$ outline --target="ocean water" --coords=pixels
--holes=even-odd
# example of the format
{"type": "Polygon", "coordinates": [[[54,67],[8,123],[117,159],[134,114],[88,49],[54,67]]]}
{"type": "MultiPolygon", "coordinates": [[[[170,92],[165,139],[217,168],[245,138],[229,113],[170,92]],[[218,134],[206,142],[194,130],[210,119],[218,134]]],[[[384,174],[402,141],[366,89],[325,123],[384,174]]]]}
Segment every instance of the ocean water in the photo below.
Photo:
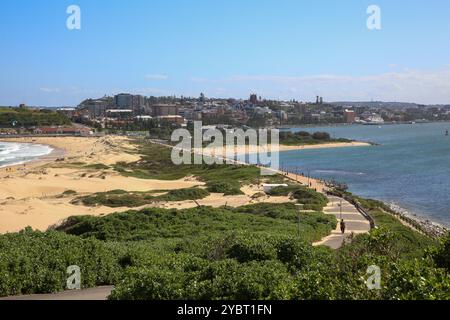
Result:
{"type": "Polygon", "coordinates": [[[44,156],[50,154],[53,150],[51,147],[44,145],[3,142],[0,141],[0,168],[24,163],[31,161],[39,157],[44,156]]]}
{"type": "Polygon", "coordinates": [[[450,226],[450,136],[445,136],[445,131],[450,129],[450,123],[432,123],[424,124],[373,126],[354,125],[348,126],[304,128],[292,130],[313,132],[320,131],[328,132],[334,137],[339,137],[378,143],[379,146],[293,151],[280,153],[280,162],[282,167],[302,172],[318,178],[345,182],[349,187],[350,191],[360,196],[379,200],[397,205],[409,212],[432,220],[450,226]]]}

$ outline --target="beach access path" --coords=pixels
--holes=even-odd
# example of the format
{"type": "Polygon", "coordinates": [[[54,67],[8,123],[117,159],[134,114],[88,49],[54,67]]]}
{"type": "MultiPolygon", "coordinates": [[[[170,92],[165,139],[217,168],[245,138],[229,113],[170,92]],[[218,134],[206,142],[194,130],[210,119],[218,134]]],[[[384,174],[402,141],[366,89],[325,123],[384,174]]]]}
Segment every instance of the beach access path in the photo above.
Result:
{"type": "Polygon", "coordinates": [[[349,236],[367,233],[371,230],[370,222],[349,202],[341,198],[333,196],[328,196],[329,203],[324,209],[324,213],[327,214],[333,215],[337,218],[338,222],[336,229],[331,234],[320,241],[313,244],[315,246],[324,245],[336,250],[340,248],[345,242],[345,241],[349,236]],[[340,222],[343,218],[346,225],[346,229],[343,235],[340,228],[340,222]]]}

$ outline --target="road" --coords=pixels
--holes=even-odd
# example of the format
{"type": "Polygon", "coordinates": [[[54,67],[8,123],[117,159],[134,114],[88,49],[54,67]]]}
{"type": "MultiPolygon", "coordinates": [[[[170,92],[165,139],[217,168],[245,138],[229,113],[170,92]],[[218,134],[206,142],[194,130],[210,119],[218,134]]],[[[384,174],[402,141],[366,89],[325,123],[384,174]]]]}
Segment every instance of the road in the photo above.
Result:
{"type": "Polygon", "coordinates": [[[0,298],[0,300],[13,301],[23,301],[27,300],[36,301],[44,301],[48,300],[65,301],[63,300],[77,301],[81,300],[98,301],[107,300],[107,298],[111,293],[114,287],[110,286],[104,286],[88,289],[67,291],[55,294],[41,294],[31,295],[17,296],[4,298],[0,298]]]}

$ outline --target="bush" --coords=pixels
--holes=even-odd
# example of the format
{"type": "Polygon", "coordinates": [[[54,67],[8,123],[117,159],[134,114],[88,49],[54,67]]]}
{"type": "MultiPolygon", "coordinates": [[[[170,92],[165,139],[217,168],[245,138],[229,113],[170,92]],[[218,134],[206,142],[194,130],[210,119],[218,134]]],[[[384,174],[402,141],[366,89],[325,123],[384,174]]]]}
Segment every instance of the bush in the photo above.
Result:
{"type": "Polygon", "coordinates": [[[0,296],[56,292],[66,289],[67,271],[68,266],[75,265],[81,267],[82,287],[90,287],[114,283],[118,277],[120,269],[113,251],[102,242],[91,239],[84,239],[52,231],[44,233],[27,230],[19,233],[0,236],[0,292],[0,296]]]}
{"type": "Polygon", "coordinates": [[[436,269],[429,266],[418,260],[410,262],[406,262],[398,264],[391,264],[390,269],[384,282],[383,295],[383,299],[406,300],[450,300],[450,275],[442,269],[436,269]]]}
{"type": "Polygon", "coordinates": [[[286,187],[282,186],[276,187],[271,189],[267,194],[271,196],[287,196],[291,195],[291,193],[299,189],[299,185],[294,185],[286,187]]]}
{"type": "Polygon", "coordinates": [[[226,260],[214,262],[204,261],[197,261],[194,266],[186,264],[180,257],[178,264],[169,268],[151,267],[138,269],[134,268],[129,269],[124,278],[112,293],[110,300],[172,300],[177,299],[200,300],[252,300],[275,299],[289,299],[291,294],[290,276],[284,264],[274,261],[268,261],[260,263],[253,262],[246,264],[241,264],[233,260],[226,260]]]}
{"type": "Polygon", "coordinates": [[[240,184],[238,182],[220,181],[214,181],[212,182],[208,182],[207,185],[208,191],[212,193],[222,193],[225,195],[238,195],[243,194],[243,193],[240,188],[240,184]]]}
{"type": "Polygon", "coordinates": [[[271,243],[267,237],[257,236],[248,237],[246,236],[241,236],[236,238],[235,238],[233,242],[226,252],[227,257],[234,259],[242,263],[247,262],[253,261],[257,261],[274,260],[277,256],[277,252],[275,246],[271,243]]]}
{"type": "Polygon", "coordinates": [[[304,204],[304,209],[307,210],[322,211],[324,207],[328,204],[328,200],[326,196],[322,194],[308,188],[304,187],[300,187],[295,191],[293,192],[293,196],[299,203],[304,204]]]}
{"type": "Polygon", "coordinates": [[[432,250],[432,257],[436,265],[440,268],[445,268],[449,273],[450,271],[450,233],[445,237],[443,238],[439,246],[436,247],[436,249],[432,250]]]}
{"type": "Polygon", "coordinates": [[[157,191],[145,192],[130,192],[119,190],[101,193],[97,193],[93,195],[78,198],[73,201],[73,203],[77,203],[81,201],[85,206],[93,206],[102,205],[115,208],[122,207],[130,207],[128,208],[138,207],[157,202],[168,201],[176,201],[195,200],[202,199],[209,196],[209,191],[199,188],[189,188],[187,189],[180,189],[168,191],[160,191],[167,193],[157,196],[152,195],[157,191]]]}
{"type": "Polygon", "coordinates": [[[313,139],[318,140],[330,140],[331,138],[330,134],[325,132],[317,132],[312,135],[313,139]]]}

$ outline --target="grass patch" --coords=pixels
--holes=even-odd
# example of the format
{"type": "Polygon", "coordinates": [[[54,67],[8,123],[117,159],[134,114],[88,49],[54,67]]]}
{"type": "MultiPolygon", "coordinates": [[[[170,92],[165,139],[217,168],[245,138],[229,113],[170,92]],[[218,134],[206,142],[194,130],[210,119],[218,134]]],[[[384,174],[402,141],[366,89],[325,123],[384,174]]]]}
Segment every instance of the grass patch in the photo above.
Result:
{"type": "Polygon", "coordinates": [[[311,134],[307,132],[301,131],[303,132],[298,132],[294,133],[290,132],[280,132],[280,144],[284,145],[293,146],[310,145],[314,145],[330,143],[345,143],[352,142],[352,140],[341,138],[336,139],[332,138],[328,133],[324,132],[318,132],[311,134]]]}
{"type": "Polygon", "coordinates": [[[137,207],[157,202],[172,201],[198,200],[207,197],[210,193],[206,190],[195,187],[196,188],[191,188],[166,191],[156,190],[158,191],[140,192],[129,192],[122,190],[115,190],[107,192],[98,193],[91,195],[75,199],[72,203],[81,203],[87,206],[96,206],[101,205],[115,208],[118,207],[137,207]],[[162,195],[154,196],[155,193],[162,193],[166,193],[162,195]]]}
{"type": "Polygon", "coordinates": [[[77,193],[76,191],[72,190],[67,190],[63,192],[63,195],[66,196],[76,195],[77,193]]]}
{"type": "Polygon", "coordinates": [[[85,165],[84,168],[88,169],[101,170],[105,170],[110,169],[110,167],[106,165],[102,164],[92,164],[88,165],[85,165]]]}
{"type": "Polygon", "coordinates": [[[206,185],[209,192],[214,193],[222,193],[225,195],[236,195],[245,194],[241,191],[239,182],[225,181],[211,181],[206,184],[206,185]]]}
{"type": "Polygon", "coordinates": [[[299,187],[297,190],[293,191],[292,195],[299,203],[304,204],[304,210],[322,211],[324,207],[328,204],[328,200],[326,196],[313,190],[306,187],[299,187]]]}

